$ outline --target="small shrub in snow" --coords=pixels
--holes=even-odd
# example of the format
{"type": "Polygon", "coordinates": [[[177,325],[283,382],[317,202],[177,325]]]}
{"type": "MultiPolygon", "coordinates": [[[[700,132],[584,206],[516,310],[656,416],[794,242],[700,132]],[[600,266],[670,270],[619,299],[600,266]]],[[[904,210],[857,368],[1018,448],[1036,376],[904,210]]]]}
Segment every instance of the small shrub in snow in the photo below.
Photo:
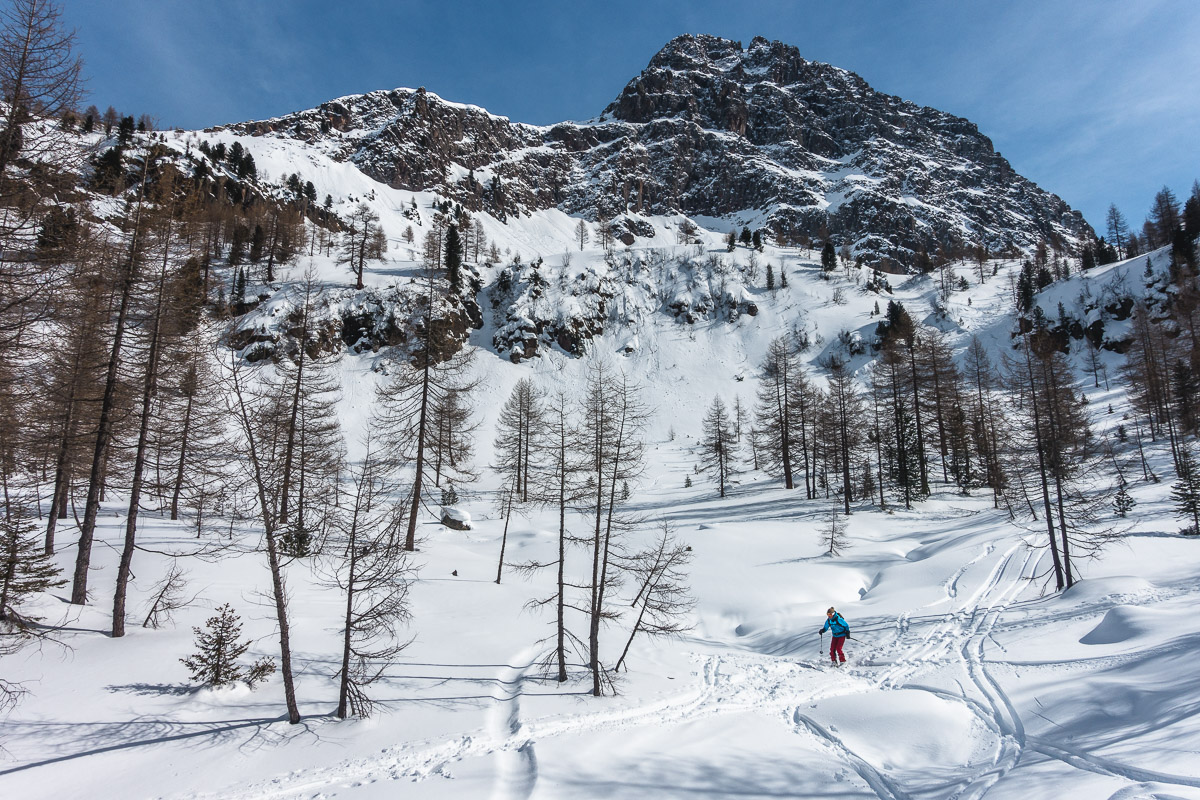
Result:
{"type": "Polygon", "coordinates": [[[250,641],[240,641],[241,627],[240,617],[233,611],[229,604],[225,604],[217,609],[217,614],[206,621],[206,629],[194,628],[196,653],[180,661],[192,671],[191,680],[208,686],[220,686],[244,680],[251,688],[275,672],[275,662],[269,658],[258,659],[247,671],[236,662],[249,646],[250,641]]]}
{"type": "Polygon", "coordinates": [[[1122,518],[1126,517],[1127,513],[1133,509],[1138,502],[1128,493],[1126,485],[1123,481],[1118,491],[1114,498],[1113,505],[1115,515],[1122,518]]]}
{"type": "Polygon", "coordinates": [[[453,506],[457,504],[459,500],[457,493],[452,484],[448,484],[441,492],[441,505],[446,506],[453,506]]]}
{"type": "Polygon", "coordinates": [[[833,293],[832,300],[833,304],[839,306],[844,305],[848,302],[844,288],[838,287],[833,293]]]}
{"type": "Polygon", "coordinates": [[[690,474],[689,476],[685,476],[685,480],[684,485],[685,488],[692,488],[693,484],[690,474]]]}

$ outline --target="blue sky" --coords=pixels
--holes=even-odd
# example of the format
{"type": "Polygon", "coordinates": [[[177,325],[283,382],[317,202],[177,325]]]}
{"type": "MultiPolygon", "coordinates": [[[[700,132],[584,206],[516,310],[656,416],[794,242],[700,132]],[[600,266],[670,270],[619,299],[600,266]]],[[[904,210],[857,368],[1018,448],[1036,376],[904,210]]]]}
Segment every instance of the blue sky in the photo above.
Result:
{"type": "Polygon", "coordinates": [[[681,33],[708,33],[748,42],[755,34],[797,45],[803,56],[856,71],[877,89],[969,118],[978,124],[1019,172],[1059,195],[1100,228],[1109,202],[1117,202],[1135,228],[1141,224],[1155,191],[1167,184],[1183,199],[1200,173],[1200,4],[1193,0],[1078,0],[815,2],[797,0],[589,2],[424,2],[369,0],[60,0],[67,23],[76,27],[89,78],[90,102],[135,115],[148,112],[166,126],[198,127],[283,114],[347,94],[401,86],[423,86],[450,100],[474,103],[522,122],[543,123],[594,117],[670,38],[681,33]]]}

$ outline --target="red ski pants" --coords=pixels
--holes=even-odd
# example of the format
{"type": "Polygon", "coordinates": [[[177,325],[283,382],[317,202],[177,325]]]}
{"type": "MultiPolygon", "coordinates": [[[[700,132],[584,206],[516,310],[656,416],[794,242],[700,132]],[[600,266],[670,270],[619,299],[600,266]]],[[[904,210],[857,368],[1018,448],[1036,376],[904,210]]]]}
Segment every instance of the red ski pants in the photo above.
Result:
{"type": "Polygon", "coordinates": [[[832,661],[836,662],[840,661],[845,664],[845,656],[842,649],[847,636],[833,636],[831,639],[830,655],[832,661]]]}

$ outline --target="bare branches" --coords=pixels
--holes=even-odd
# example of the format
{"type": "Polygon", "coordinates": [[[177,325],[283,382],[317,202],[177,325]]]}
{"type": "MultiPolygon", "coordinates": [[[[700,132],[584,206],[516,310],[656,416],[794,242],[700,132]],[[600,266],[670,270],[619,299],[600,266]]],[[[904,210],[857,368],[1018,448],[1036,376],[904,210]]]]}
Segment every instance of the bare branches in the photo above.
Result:
{"type": "Polygon", "coordinates": [[[688,591],[686,568],[692,559],[691,548],[676,541],[672,526],[665,520],[660,523],[660,535],[654,547],[637,554],[626,569],[636,578],[639,588],[631,606],[640,609],[614,671],[619,671],[627,657],[634,638],[640,633],[650,636],[675,636],[692,628],[687,618],[696,603],[688,591]]]}
{"type": "Polygon", "coordinates": [[[153,599],[141,627],[157,629],[172,621],[174,612],[191,604],[196,597],[186,598],[185,594],[187,587],[186,573],[174,561],[169,568],[167,573],[152,589],[153,599]]]}

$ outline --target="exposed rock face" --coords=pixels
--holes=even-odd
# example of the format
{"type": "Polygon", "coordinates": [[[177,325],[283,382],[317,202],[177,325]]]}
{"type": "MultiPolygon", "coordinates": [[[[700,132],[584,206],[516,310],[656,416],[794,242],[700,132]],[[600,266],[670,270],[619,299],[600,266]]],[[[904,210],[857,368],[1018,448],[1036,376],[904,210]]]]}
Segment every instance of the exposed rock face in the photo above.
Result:
{"type": "MultiPolygon", "coordinates": [[[[315,359],[347,349],[355,352],[377,351],[385,347],[403,347],[414,353],[424,346],[426,310],[423,294],[407,286],[382,289],[325,289],[316,295],[303,345],[308,356],[315,359]]],[[[228,335],[227,344],[250,361],[294,355],[303,331],[296,293],[284,291],[269,297],[239,319],[228,335]]],[[[482,316],[474,298],[437,299],[429,346],[438,361],[448,358],[460,349],[467,340],[470,330],[482,324],[482,316]]]]}
{"type": "Polygon", "coordinates": [[[1044,239],[1072,240],[1091,231],[1077,211],[1017,174],[970,121],[877,92],[852,72],[803,59],[794,47],[756,37],[748,47],[718,37],[685,35],[672,40],[593,122],[539,127],[515,123],[472,106],[449,103],[423,90],[395,90],[342,98],[315,109],[272,120],[235,126],[241,131],[295,137],[328,149],[383,183],[408,190],[430,189],[501,218],[524,211],[554,207],[592,219],[642,213],[676,213],[734,219],[742,212],[766,213],[771,230],[789,237],[816,236],[825,228],[837,245],[848,244],[867,260],[901,268],[913,265],[917,253],[960,244],[1029,247],[1044,239]]]}

